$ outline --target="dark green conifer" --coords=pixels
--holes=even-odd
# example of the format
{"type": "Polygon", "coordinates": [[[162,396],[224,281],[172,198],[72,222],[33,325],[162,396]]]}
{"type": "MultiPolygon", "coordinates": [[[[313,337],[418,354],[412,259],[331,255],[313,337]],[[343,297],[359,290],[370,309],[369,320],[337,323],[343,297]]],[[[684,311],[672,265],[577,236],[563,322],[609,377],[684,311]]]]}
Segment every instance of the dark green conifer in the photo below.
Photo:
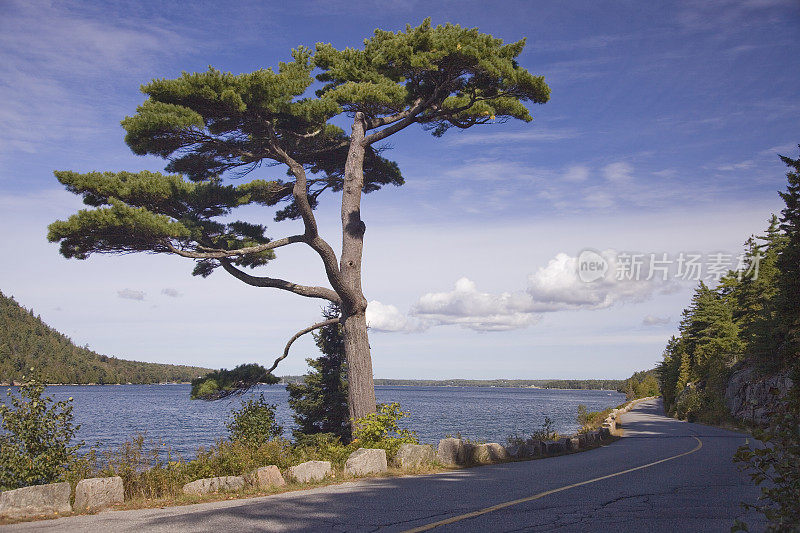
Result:
{"type": "MultiPolygon", "coordinates": [[[[323,327],[314,335],[316,344],[322,353],[322,357],[306,359],[311,369],[304,377],[304,383],[294,383],[287,385],[290,407],[295,411],[294,419],[298,427],[294,432],[296,437],[321,433],[332,433],[344,441],[348,441],[350,437],[350,424],[347,401],[347,366],[344,348],[344,341],[340,324],[332,324],[323,327]]],[[[339,310],[331,306],[323,312],[324,318],[339,317],[339,310]]]]}

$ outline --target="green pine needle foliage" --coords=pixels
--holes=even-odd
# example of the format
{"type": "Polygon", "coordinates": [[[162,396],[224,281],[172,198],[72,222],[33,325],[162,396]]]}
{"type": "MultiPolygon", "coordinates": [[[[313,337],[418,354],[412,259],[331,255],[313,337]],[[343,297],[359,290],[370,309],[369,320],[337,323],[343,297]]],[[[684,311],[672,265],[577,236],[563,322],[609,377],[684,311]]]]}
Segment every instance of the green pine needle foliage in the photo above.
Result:
{"type": "MultiPolygon", "coordinates": [[[[348,406],[347,368],[343,336],[340,323],[323,327],[314,336],[316,344],[322,353],[321,357],[307,360],[311,369],[304,377],[303,382],[287,384],[289,406],[295,411],[294,419],[298,427],[294,432],[295,439],[300,439],[305,436],[323,433],[331,434],[348,443],[350,437],[350,424],[348,406]]],[[[322,313],[326,319],[337,317],[341,314],[336,306],[330,306],[322,313]]]]}
{"type": "Polygon", "coordinates": [[[267,371],[263,366],[256,364],[242,364],[231,370],[224,369],[213,371],[202,377],[195,378],[191,383],[192,387],[190,395],[192,399],[213,400],[224,398],[236,394],[243,393],[260,384],[273,384],[278,383],[279,379],[267,371]]]}
{"type": "MultiPolygon", "coordinates": [[[[220,266],[219,257],[203,257],[196,254],[239,250],[270,242],[264,226],[234,220],[234,209],[254,204],[275,208],[274,220],[296,219],[301,215],[292,195],[297,164],[309,175],[307,192],[310,205],[315,209],[324,193],[342,191],[350,139],[347,132],[330,122],[338,116],[359,114],[366,119],[368,133],[384,126],[403,128],[416,123],[439,137],[452,127],[462,128],[516,119],[528,122],[533,118],[527,105],[547,103],[551,93],[542,76],[533,75],[517,63],[526,41],[508,43],[480,31],[451,24],[432,26],[428,18],[421,25],[396,32],[378,30],[358,49],[337,50],[330,44],[318,43],[313,50],[302,46],[291,51],[291,61],[250,73],[234,74],[211,68],[204,72],[186,73],[175,79],[155,79],[140,88],[147,98],[132,115],[122,120],[126,143],[135,154],[164,157],[168,174],[149,172],[55,172],[59,181],[92,208],[50,225],[48,239],[59,243],[66,258],[85,259],[93,254],[142,252],[191,254],[196,263],[193,274],[207,277],[220,266]],[[238,185],[225,185],[222,179],[269,171],[279,164],[279,172],[238,185]],[[322,82],[324,87],[312,94],[314,81],[322,82]]],[[[370,193],[388,185],[401,186],[404,182],[398,165],[382,156],[384,147],[365,144],[363,193],[370,193]]],[[[276,256],[270,249],[239,254],[229,260],[235,265],[252,268],[265,265],[276,256]]]]}

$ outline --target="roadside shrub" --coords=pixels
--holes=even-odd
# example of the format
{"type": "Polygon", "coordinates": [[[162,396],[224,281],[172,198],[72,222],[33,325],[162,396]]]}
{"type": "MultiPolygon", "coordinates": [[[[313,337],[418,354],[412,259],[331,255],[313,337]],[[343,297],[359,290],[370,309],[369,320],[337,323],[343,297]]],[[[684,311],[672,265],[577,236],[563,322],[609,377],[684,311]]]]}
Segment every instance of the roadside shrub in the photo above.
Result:
{"type": "Polygon", "coordinates": [[[145,435],[138,435],[115,450],[104,452],[102,460],[104,465],[98,474],[104,476],[119,476],[123,479],[126,499],[155,499],[181,496],[183,485],[196,479],[232,475],[242,475],[262,466],[273,464],[284,470],[296,461],[289,442],[279,438],[256,445],[243,441],[220,440],[213,446],[198,449],[195,459],[186,461],[165,445],[146,440],[145,435]]]}
{"type": "Polygon", "coordinates": [[[257,468],[273,464],[282,469],[286,468],[295,463],[290,443],[286,439],[278,438],[269,441],[263,442],[256,446],[246,441],[228,441],[222,440],[207,449],[198,450],[196,458],[186,463],[185,468],[189,478],[186,482],[201,478],[222,476],[243,475],[257,468]]]}
{"type": "Polygon", "coordinates": [[[171,450],[165,450],[168,458],[166,466],[160,457],[162,450],[165,446],[151,441],[147,443],[145,434],[141,434],[123,443],[116,449],[103,452],[101,461],[103,465],[99,472],[101,476],[120,476],[123,480],[126,499],[139,497],[146,498],[155,498],[173,493],[174,485],[180,482],[176,479],[170,480],[167,474],[167,466],[173,462],[171,450]]]}
{"type": "Polygon", "coordinates": [[[589,411],[585,405],[581,404],[577,406],[577,415],[576,420],[580,426],[579,433],[585,433],[593,430],[600,426],[605,418],[610,414],[611,410],[610,408],[602,411],[589,411]]]}
{"type": "Polygon", "coordinates": [[[359,447],[359,443],[345,445],[338,436],[332,433],[315,433],[317,434],[299,435],[293,448],[293,452],[296,462],[303,462],[313,460],[319,460],[330,461],[336,468],[342,468],[350,454],[359,447]]]}
{"type": "Polygon", "coordinates": [[[553,421],[549,417],[545,416],[544,420],[540,429],[537,430],[532,433],[531,438],[535,440],[548,441],[553,440],[557,440],[561,437],[553,428],[553,421]]]}
{"type": "Polygon", "coordinates": [[[232,411],[231,418],[226,424],[230,437],[232,441],[248,443],[254,446],[276,438],[282,434],[283,429],[277,422],[275,416],[276,406],[268,404],[261,393],[260,398],[243,401],[240,408],[232,411]]]}
{"type": "Polygon", "coordinates": [[[404,428],[399,427],[398,421],[408,416],[408,413],[401,410],[399,403],[394,402],[390,404],[379,404],[377,412],[358,419],[355,424],[353,444],[357,447],[372,448],[381,448],[386,450],[389,460],[394,457],[402,444],[406,443],[417,444],[418,440],[414,432],[404,428]]]}
{"type": "Polygon", "coordinates": [[[509,435],[506,440],[507,447],[518,446],[522,446],[526,444],[526,437],[522,434],[518,433],[514,433],[509,435]]]}
{"type": "Polygon", "coordinates": [[[0,415],[3,431],[0,435],[0,490],[7,490],[27,486],[51,483],[63,479],[68,469],[77,457],[77,451],[83,443],[71,444],[79,427],[73,424],[72,399],[56,402],[51,397],[42,397],[46,386],[34,378],[19,388],[18,397],[9,387],[8,392],[9,404],[0,402],[0,415]]]}
{"type": "Polygon", "coordinates": [[[702,408],[702,400],[700,392],[694,387],[691,388],[687,387],[684,391],[680,393],[676,399],[675,410],[677,418],[693,422],[697,420],[698,413],[700,413],[702,408]]]}

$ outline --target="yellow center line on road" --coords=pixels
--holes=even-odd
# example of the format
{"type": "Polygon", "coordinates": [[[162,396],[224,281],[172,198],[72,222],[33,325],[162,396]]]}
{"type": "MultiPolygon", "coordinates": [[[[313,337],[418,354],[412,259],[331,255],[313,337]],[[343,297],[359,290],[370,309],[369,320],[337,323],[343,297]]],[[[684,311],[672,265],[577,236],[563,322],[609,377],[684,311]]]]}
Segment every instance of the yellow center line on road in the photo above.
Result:
{"type": "Polygon", "coordinates": [[[654,466],[659,464],[686,456],[696,452],[701,449],[703,445],[701,440],[697,437],[692,437],[698,442],[697,446],[689,451],[653,462],[607,475],[541,492],[531,496],[498,504],[492,506],[414,528],[405,531],[404,533],[412,533],[428,531],[437,527],[454,523],[479,516],[516,505],[539,499],[552,494],[622,475],[654,466]]]}

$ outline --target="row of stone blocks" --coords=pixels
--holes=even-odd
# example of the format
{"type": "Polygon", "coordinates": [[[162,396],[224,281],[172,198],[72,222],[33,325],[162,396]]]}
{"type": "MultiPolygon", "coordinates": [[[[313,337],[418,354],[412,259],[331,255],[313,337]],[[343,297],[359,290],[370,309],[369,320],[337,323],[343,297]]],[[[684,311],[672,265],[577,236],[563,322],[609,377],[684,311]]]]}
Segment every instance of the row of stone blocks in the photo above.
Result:
{"type": "MultiPolygon", "coordinates": [[[[286,482],[277,466],[271,465],[254,471],[244,476],[232,476],[202,479],[188,483],[182,488],[185,494],[203,494],[213,492],[238,490],[248,485],[263,489],[278,486],[284,486],[286,482]]],[[[386,451],[382,449],[359,448],[349,456],[345,464],[344,475],[356,477],[382,473],[388,470],[386,451]]],[[[395,464],[398,468],[405,469],[413,468],[424,464],[431,464],[436,460],[433,445],[402,444],[395,458],[395,464]]],[[[318,482],[333,475],[332,464],[327,461],[308,461],[288,468],[287,473],[289,478],[300,483],[318,482]]]]}
{"type": "Polygon", "coordinates": [[[71,497],[71,488],[69,483],[65,482],[26,487],[0,493],[0,516],[12,518],[26,518],[69,513],[73,511],[95,511],[107,508],[123,502],[124,498],[124,490],[122,478],[118,477],[84,479],[80,481],[76,485],[74,506],[70,503],[71,497]]]}
{"type": "MultiPolygon", "coordinates": [[[[204,494],[214,492],[238,490],[248,485],[263,489],[284,486],[286,482],[277,466],[271,465],[256,470],[244,476],[231,476],[201,479],[186,484],[183,488],[184,494],[204,494]]],[[[388,470],[386,451],[382,449],[372,449],[360,448],[350,455],[345,465],[345,474],[355,477],[384,472],[388,470]]],[[[308,461],[289,468],[287,472],[290,479],[302,483],[321,481],[333,474],[332,466],[329,461],[308,461]]]]}
{"type": "Polygon", "coordinates": [[[447,466],[458,466],[479,465],[499,463],[513,460],[526,459],[575,451],[592,447],[611,435],[610,431],[604,427],[599,430],[560,439],[555,441],[543,441],[528,439],[524,444],[505,447],[497,443],[475,444],[456,438],[450,438],[442,439],[439,443],[435,459],[440,463],[447,466]]]}

